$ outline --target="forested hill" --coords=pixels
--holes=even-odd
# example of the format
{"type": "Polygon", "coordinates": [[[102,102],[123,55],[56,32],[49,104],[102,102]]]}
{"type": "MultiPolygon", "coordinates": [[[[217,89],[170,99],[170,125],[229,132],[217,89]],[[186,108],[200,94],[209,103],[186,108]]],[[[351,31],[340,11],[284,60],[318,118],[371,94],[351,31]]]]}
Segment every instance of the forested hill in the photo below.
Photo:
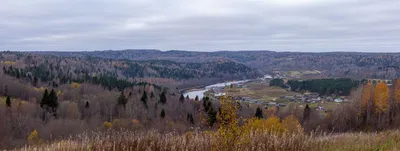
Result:
{"type": "Polygon", "coordinates": [[[197,63],[218,61],[223,60],[228,60],[241,63],[253,68],[256,68],[266,72],[271,72],[275,70],[287,71],[296,70],[318,70],[322,72],[320,78],[332,77],[363,78],[394,79],[394,78],[400,77],[400,53],[369,53],[347,52],[312,53],[284,52],[262,51],[228,51],[206,52],[181,51],[175,50],[168,51],[150,50],[128,50],[114,51],[108,50],[106,51],[76,52],[35,52],[38,53],[42,53],[63,56],[92,56],[104,58],[117,59],[142,60],[170,60],[178,62],[193,62],[197,63]]]}
{"type": "MultiPolygon", "coordinates": [[[[3,72],[9,75],[31,81],[35,86],[38,81],[49,83],[49,85],[58,85],[70,82],[77,82],[81,83],[86,81],[90,81],[96,84],[100,84],[99,78],[105,78],[114,82],[110,83],[117,83],[118,78],[139,83],[144,81],[162,85],[166,83],[178,85],[182,82],[197,84],[208,84],[208,82],[221,82],[225,80],[234,80],[259,77],[263,74],[257,70],[240,63],[226,60],[203,62],[179,62],[168,60],[139,60],[117,59],[109,59],[84,55],[79,56],[63,55],[56,55],[44,53],[7,52],[0,54],[0,67],[3,68],[3,72]]],[[[125,85],[129,87],[133,83],[122,83],[118,86],[102,83],[111,89],[117,87],[121,90],[125,85]]],[[[64,54],[62,51],[60,54],[64,54]]]]}

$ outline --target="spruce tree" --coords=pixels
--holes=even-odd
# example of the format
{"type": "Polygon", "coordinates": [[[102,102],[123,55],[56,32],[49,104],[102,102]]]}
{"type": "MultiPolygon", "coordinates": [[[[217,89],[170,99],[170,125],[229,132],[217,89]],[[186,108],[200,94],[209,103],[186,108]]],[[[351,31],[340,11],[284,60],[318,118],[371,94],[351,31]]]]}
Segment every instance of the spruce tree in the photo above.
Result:
{"type": "Polygon", "coordinates": [[[195,124],[194,123],[193,115],[189,113],[187,115],[187,119],[191,124],[195,124]]]}
{"type": "MultiPolygon", "coordinates": [[[[43,97],[40,103],[41,108],[42,108],[47,112],[49,112],[53,114],[53,116],[57,117],[56,110],[57,112],[58,102],[58,98],[56,93],[53,88],[49,94],[47,89],[46,89],[43,95],[43,97]]],[[[43,120],[45,120],[45,114],[43,114],[43,120]]]]}
{"type": "Polygon", "coordinates": [[[7,96],[6,103],[7,107],[11,107],[11,100],[9,96],[7,96]]]}
{"type": "Polygon", "coordinates": [[[48,91],[49,90],[45,89],[42,99],[40,103],[40,107],[42,108],[46,108],[46,104],[47,105],[49,101],[49,96],[48,91]]]}
{"type": "Polygon", "coordinates": [[[310,109],[308,103],[304,109],[303,114],[303,119],[304,121],[308,120],[310,113],[310,109]]]}
{"type": "Polygon", "coordinates": [[[211,106],[210,109],[208,111],[208,123],[210,127],[212,127],[216,121],[217,119],[217,112],[215,111],[214,110],[211,106]]]}
{"type": "Polygon", "coordinates": [[[199,98],[196,94],[195,101],[199,101],[199,98]]]}
{"type": "Polygon", "coordinates": [[[122,105],[124,108],[125,109],[127,103],[127,99],[123,93],[122,91],[120,95],[118,98],[118,105],[122,105]]]}
{"type": "Polygon", "coordinates": [[[55,112],[58,106],[58,98],[56,93],[54,89],[52,89],[48,97],[49,97],[49,101],[48,105],[52,110],[52,112],[55,112]]]}
{"type": "Polygon", "coordinates": [[[257,107],[255,115],[255,117],[259,118],[259,119],[263,118],[263,116],[262,109],[258,107],[257,107]]]}
{"type": "Polygon", "coordinates": [[[147,95],[146,91],[144,91],[142,96],[141,99],[142,103],[144,104],[145,108],[148,108],[147,101],[148,97],[147,99],[147,95]]]}
{"type": "Polygon", "coordinates": [[[90,106],[88,100],[85,105],[85,107],[87,110],[90,106]]]}
{"type": "Polygon", "coordinates": [[[167,100],[166,95],[164,90],[160,96],[160,101],[162,104],[166,104],[167,100]]]}
{"type": "Polygon", "coordinates": [[[185,99],[183,95],[184,94],[181,94],[180,99],[179,99],[181,103],[183,103],[185,99]]]}
{"type": "Polygon", "coordinates": [[[164,118],[165,116],[165,112],[163,108],[160,114],[161,118],[164,118]]]}
{"type": "Polygon", "coordinates": [[[154,97],[154,93],[152,92],[151,91],[150,98],[153,98],[154,97]]]}

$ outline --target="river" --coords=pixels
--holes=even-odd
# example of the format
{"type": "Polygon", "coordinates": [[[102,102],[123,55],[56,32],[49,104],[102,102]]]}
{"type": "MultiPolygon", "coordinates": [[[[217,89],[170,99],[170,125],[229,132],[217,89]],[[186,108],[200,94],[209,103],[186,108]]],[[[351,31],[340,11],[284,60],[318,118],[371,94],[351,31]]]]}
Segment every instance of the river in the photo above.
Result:
{"type": "Polygon", "coordinates": [[[205,87],[202,89],[189,90],[188,92],[184,93],[184,97],[189,96],[189,98],[193,99],[197,96],[198,96],[200,100],[201,99],[204,97],[204,93],[209,90],[213,88],[221,88],[226,86],[230,86],[232,84],[244,83],[249,81],[251,80],[242,80],[238,81],[233,81],[221,83],[213,84],[214,85],[209,85],[205,87]]]}
{"type": "MultiPolygon", "coordinates": [[[[213,84],[214,85],[209,85],[205,87],[202,89],[196,89],[190,90],[185,93],[184,94],[185,98],[187,96],[189,96],[189,98],[194,99],[197,95],[201,100],[204,96],[204,93],[212,88],[219,88],[227,86],[230,86],[232,84],[244,83],[250,81],[250,79],[247,80],[233,81],[221,83],[213,84]]],[[[267,74],[262,77],[256,79],[272,79],[273,77],[267,74]]]]}

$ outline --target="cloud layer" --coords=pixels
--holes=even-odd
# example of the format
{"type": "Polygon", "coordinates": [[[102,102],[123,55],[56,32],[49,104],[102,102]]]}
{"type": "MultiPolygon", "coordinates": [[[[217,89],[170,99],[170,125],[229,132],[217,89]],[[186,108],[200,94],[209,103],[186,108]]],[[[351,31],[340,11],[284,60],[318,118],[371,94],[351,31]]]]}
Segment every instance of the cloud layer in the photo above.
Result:
{"type": "Polygon", "coordinates": [[[204,51],[227,50],[263,50],[320,52],[329,51],[396,52],[400,52],[400,8],[400,1],[396,0],[377,1],[373,0],[235,0],[203,0],[199,1],[183,0],[55,0],[2,0],[0,7],[0,49],[5,50],[67,50],[71,51],[88,50],[123,49],[150,48],[166,50],[172,49],[204,51]]]}

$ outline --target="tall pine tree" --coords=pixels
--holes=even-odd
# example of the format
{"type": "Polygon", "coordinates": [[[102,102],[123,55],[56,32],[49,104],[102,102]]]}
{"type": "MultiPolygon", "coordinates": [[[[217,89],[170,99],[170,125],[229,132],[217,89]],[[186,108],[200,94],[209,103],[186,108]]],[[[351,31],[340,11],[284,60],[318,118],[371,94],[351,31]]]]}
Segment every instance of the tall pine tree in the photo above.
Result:
{"type": "Polygon", "coordinates": [[[40,107],[42,108],[46,108],[46,106],[49,102],[49,96],[48,91],[49,90],[45,89],[42,99],[40,103],[40,107]]]}
{"type": "Polygon", "coordinates": [[[7,96],[6,102],[6,106],[9,107],[11,107],[11,100],[9,96],[7,96]]]}
{"type": "Polygon", "coordinates": [[[165,116],[165,112],[163,108],[160,114],[161,118],[164,118],[165,116]]]}
{"type": "Polygon", "coordinates": [[[56,112],[57,108],[59,104],[58,103],[58,99],[57,94],[54,89],[52,89],[48,97],[49,97],[49,102],[48,106],[51,108],[53,113],[56,112]]]}
{"type": "Polygon", "coordinates": [[[85,107],[87,110],[90,106],[88,100],[85,105],[85,107]]]}
{"type": "Polygon", "coordinates": [[[118,98],[118,105],[122,105],[124,108],[125,110],[125,107],[126,109],[127,99],[123,93],[122,91],[120,95],[118,98]]]}
{"type": "MultiPolygon", "coordinates": [[[[47,112],[48,112],[52,113],[54,117],[58,117],[57,116],[56,112],[59,104],[58,103],[58,98],[56,93],[53,88],[49,94],[47,89],[46,89],[43,95],[43,97],[40,103],[41,108],[42,108],[47,112]]],[[[43,114],[43,120],[45,120],[45,114],[43,114]]]]}
{"type": "Polygon", "coordinates": [[[309,119],[310,113],[310,109],[308,103],[304,109],[303,114],[303,121],[305,121],[309,119]]]}
{"type": "Polygon", "coordinates": [[[183,103],[185,99],[183,95],[184,94],[181,94],[180,99],[179,99],[181,103],[183,103]]]}
{"type": "Polygon", "coordinates": [[[166,95],[164,90],[160,96],[160,101],[162,104],[166,104],[167,102],[167,100],[166,95]]]}
{"type": "Polygon", "coordinates": [[[256,117],[260,119],[264,117],[263,116],[262,109],[259,107],[258,106],[256,110],[255,117],[256,117]]]}
{"type": "Polygon", "coordinates": [[[146,91],[144,91],[142,96],[141,99],[142,103],[144,104],[145,108],[148,108],[147,101],[148,98],[147,95],[146,91]]]}

